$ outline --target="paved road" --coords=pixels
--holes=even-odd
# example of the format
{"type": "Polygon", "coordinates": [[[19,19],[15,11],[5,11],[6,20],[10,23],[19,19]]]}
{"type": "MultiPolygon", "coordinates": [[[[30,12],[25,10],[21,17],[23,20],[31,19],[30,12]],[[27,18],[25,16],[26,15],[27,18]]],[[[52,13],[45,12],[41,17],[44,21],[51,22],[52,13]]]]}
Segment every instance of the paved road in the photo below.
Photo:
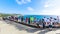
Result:
{"type": "Polygon", "coordinates": [[[54,28],[52,29],[54,30],[50,31],[47,29],[34,28],[30,27],[20,24],[10,21],[6,20],[7,21],[0,20],[0,34],[60,34],[60,29],[58,28],[54,28]]]}

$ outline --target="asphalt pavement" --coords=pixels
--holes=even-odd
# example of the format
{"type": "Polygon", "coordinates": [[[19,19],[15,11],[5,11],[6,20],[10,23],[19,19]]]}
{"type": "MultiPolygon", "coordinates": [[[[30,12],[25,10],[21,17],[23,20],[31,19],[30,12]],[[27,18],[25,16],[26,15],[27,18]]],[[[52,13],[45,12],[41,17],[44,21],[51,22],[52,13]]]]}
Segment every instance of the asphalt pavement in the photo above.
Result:
{"type": "Polygon", "coordinates": [[[35,28],[24,25],[11,21],[7,20],[3,21],[4,20],[0,20],[0,34],[60,34],[60,28],[53,28],[52,31],[48,31],[50,30],[48,28],[44,29],[39,28],[35,28]]]}

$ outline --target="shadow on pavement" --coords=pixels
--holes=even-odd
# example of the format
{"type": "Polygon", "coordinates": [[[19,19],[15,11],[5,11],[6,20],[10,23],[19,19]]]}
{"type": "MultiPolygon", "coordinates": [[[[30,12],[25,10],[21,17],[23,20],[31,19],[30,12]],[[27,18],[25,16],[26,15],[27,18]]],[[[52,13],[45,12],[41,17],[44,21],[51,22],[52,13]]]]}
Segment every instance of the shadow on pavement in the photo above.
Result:
{"type": "Polygon", "coordinates": [[[56,33],[56,34],[60,34],[60,33],[56,33]]]}
{"type": "MultiPolygon", "coordinates": [[[[48,29],[36,28],[29,27],[18,23],[16,23],[12,21],[4,21],[8,24],[10,24],[15,26],[15,27],[21,31],[22,30],[24,30],[30,33],[35,33],[33,32],[41,31],[41,32],[36,33],[39,34],[44,34],[51,31],[48,30],[48,29]],[[41,30],[45,30],[43,31],[41,30]]],[[[53,28],[52,31],[55,31],[59,29],[60,28],[53,28]]]]}
{"type": "Polygon", "coordinates": [[[24,30],[30,33],[33,33],[40,30],[44,30],[41,28],[34,28],[30,27],[17,23],[16,23],[12,21],[4,21],[8,24],[13,25],[18,29],[21,31],[22,30],[24,30]]]}
{"type": "MultiPolygon", "coordinates": [[[[38,33],[36,34],[44,34],[48,32],[50,32],[50,30],[46,29],[45,30],[38,33]]],[[[60,29],[60,28],[52,28],[51,32],[52,31],[55,31],[59,29],[60,29]]]]}

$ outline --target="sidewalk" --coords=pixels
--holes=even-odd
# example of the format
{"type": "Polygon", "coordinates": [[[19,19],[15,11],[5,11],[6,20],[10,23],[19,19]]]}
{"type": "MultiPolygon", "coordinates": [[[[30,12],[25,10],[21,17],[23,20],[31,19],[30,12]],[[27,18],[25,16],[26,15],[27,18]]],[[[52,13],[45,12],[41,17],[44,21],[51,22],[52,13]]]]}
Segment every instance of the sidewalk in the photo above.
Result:
{"type": "Polygon", "coordinates": [[[11,22],[7,21],[9,22],[1,21],[0,22],[0,34],[60,34],[60,29],[58,28],[52,29],[52,31],[49,31],[48,29],[44,29],[40,30],[42,29],[33,28],[19,24],[11,22]],[[6,23],[11,23],[9,24],[6,23]]]}
{"type": "Polygon", "coordinates": [[[28,34],[28,32],[24,31],[25,30],[20,31],[15,27],[13,25],[7,24],[3,21],[0,21],[0,34],[26,34],[24,33],[28,34]]]}

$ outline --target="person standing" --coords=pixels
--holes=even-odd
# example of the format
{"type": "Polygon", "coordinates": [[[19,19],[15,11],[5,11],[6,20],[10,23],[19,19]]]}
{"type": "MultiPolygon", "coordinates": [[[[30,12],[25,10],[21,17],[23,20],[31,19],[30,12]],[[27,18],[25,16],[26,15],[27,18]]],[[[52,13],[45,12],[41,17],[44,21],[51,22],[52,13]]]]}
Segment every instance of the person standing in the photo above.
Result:
{"type": "Polygon", "coordinates": [[[44,19],[42,19],[43,27],[44,28],[45,28],[45,24],[44,19]]]}
{"type": "Polygon", "coordinates": [[[37,19],[36,21],[36,16],[34,19],[34,23],[36,23],[37,19]]]}
{"type": "Polygon", "coordinates": [[[47,18],[46,17],[42,18],[44,19],[45,28],[47,24],[47,18]]]}
{"type": "Polygon", "coordinates": [[[21,22],[21,16],[18,17],[18,22],[21,22]]]}
{"type": "Polygon", "coordinates": [[[55,18],[54,17],[54,21],[53,25],[56,25],[58,22],[59,21],[55,18]]]}
{"type": "Polygon", "coordinates": [[[57,16],[57,25],[59,22],[59,16],[57,16]]]}
{"type": "Polygon", "coordinates": [[[52,27],[54,20],[51,16],[50,18],[49,29],[50,30],[52,30],[52,27]]]}
{"type": "Polygon", "coordinates": [[[26,16],[26,22],[28,25],[28,18],[26,16]]]}
{"type": "Polygon", "coordinates": [[[47,18],[47,27],[49,27],[50,20],[51,19],[47,18]]]}
{"type": "Polygon", "coordinates": [[[31,16],[30,19],[31,25],[33,23],[34,19],[35,18],[31,16]]]}
{"type": "Polygon", "coordinates": [[[21,20],[22,23],[24,19],[22,15],[21,20]]]}
{"type": "Polygon", "coordinates": [[[28,19],[28,24],[30,24],[30,16],[28,19]]]}
{"type": "Polygon", "coordinates": [[[35,17],[34,19],[34,23],[39,27],[38,19],[35,17]]]}

